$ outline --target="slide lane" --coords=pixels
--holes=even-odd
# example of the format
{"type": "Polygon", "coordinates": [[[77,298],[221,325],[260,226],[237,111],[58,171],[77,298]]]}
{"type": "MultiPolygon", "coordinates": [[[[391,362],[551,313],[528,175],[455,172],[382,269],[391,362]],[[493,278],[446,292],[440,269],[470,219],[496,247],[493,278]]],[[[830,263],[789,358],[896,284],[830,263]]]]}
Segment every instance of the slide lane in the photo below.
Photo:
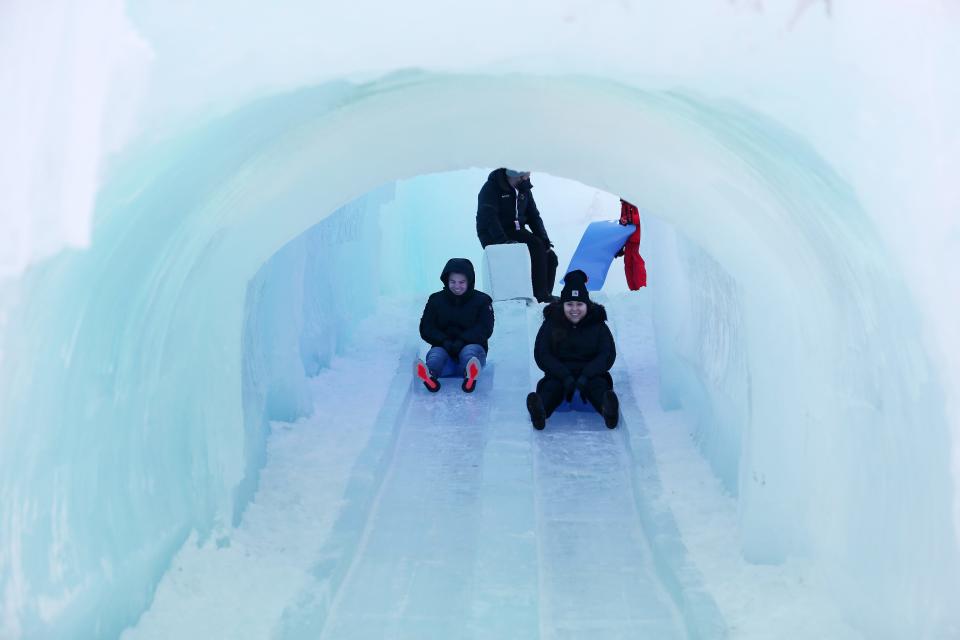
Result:
{"type": "Polygon", "coordinates": [[[728,637],[727,625],[713,597],[705,586],[703,577],[690,558],[663,487],[648,425],[635,391],[643,386],[646,392],[657,396],[658,365],[648,300],[638,297],[643,294],[627,294],[616,303],[607,306],[610,327],[619,348],[624,350],[612,372],[620,402],[622,419],[626,426],[623,433],[638,513],[650,544],[657,573],[679,609],[689,638],[696,640],[720,639],[728,637]],[[629,372],[635,366],[627,366],[626,357],[646,372],[642,381],[633,380],[629,372]],[[623,330],[630,330],[632,340],[620,339],[623,330]]]}
{"type": "MultiPolygon", "coordinates": [[[[365,638],[419,638],[502,637],[504,620],[510,629],[533,625],[536,615],[529,605],[536,579],[531,526],[522,522],[523,498],[511,490],[510,472],[523,450],[495,410],[491,389],[501,390],[501,368],[508,377],[517,370],[526,375],[525,305],[518,303],[497,304],[498,335],[491,344],[492,357],[473,394],[463,394],[456,379],[444,380],[440,393],[428,394],[402,367],[393,386],[404,393],[393,420],[380,420],[378,429],[392,442],[373,446],[382,452],[376,464],[357,465],[359,492],[367,496],[343,513],[339,539],[331,541],[313,571],[316,580],[284,615],[280,637],[365,638]],[[511,547],[521,560],[505,567],[503,553],[511,547]],[[504,617],[502,611],[512,603],[516,615],[504,617]],[[527,601],[514,598],[513,594],[525,594],[527,601]]],[[[528,378],[511,382],[521,392],[526,392],[528,378]]],[[[528,435],[520,427],[520,443],[528,435]]],[[[529,486],[529,465],[524,484],[529,486]]]]}
{"type": "MultiPolygon", "coordinates": [[[[623,418],[617,430],[608,430],[596,413],[556,413],[548,419],[545,431],[533,432],[533,446],[537,531],[540,550],[540,600],[541,638],[685,638],[689,636],[674,598],[660,576],[638,507],[644,497],[635,493],[636,462],[627,444],[629,421],[623,418]]],[[[531,313],[529,331],[532,343],[543,317],[531,313]]],[[[543,375],[530,360],[531,377],[543,375]]]]}
{"type": "Polygon", "coordinates": [[[493,399],[485,444],[483,474],[480,490],[480,525],[475,570],[475,593],[470,625],[460,634],[450,637],[465,637],[480,640],[501,640],[505,638],[538,638],[540,630],[539,593],[539,551],[537,542],[530,425],[524,399],[532,386],[528,364],[532,349],[527,330],[528,314],[539,308],[520,301],[496,302],[497,326],[491,346],[497,369],[493,385],[493,399]]]}
{"type": "Polygon", "coordinates": [[[596,414],[556,414],[541,433],[531,428],[523,400],[541,374],[530,358],[542,307],[506,301],[495,305],[497,324],[489,363],[474,395],[463,395],[456,380],[448,380],[439,394],[428,394],[410,375],[408,362],[401,364],[367,452],[358,462],[339,523],[312,571],[315,580],[284,614],[279,637],[368,638],[548,638],[723,637],[726,633],[715,606],[689,562],[663,496],[643,416],[634,401],[625,368],[613,368],[623,415],[619,429],[607,430],[596,414]]]}
{"type": "Polygon", "coordinates": [[[430,638],[451,637],[451,631],[461,628],[471,608],[473,584],[472,575],[475,554],[479,511],[479,489],[483,459],[484,426],[488,420],[490,375],[486,375],[473,394],[466,397],[453,382],[437,394],[413,393],[407,410],[390,467],[365,528],[356,532],[362,537],[355,559],[333,600],[322,638],[430,638]]]}

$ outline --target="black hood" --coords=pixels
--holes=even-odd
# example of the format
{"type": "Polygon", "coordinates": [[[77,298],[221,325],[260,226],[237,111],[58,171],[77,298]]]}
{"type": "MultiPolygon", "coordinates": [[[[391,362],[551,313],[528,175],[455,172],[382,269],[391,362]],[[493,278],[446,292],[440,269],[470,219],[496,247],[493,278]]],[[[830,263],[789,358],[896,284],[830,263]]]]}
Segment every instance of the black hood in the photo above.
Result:
{"type": "MultiPolygon", "coordinates": [[[[607,314],[603,305],[589,301],[587,305],[588,310],[586,314],[579,324],[584,326],[606,321],[607,319],[607,314]]],[[[562,302],[554,302],[547,305],[543,310],[543,315],[545,320],[550,322],[567,324],[571,324],[564,314],[562,302]]]]}
{"type": "MultiPolygon", "coordinates": [[[[508,182],[506,174],[506,168],[501,167],[492,171],[488,176],[488,181],[494,184],[501,192],[513,194],[516,190],[508,182]]],[[[530,177],[525,181],[521,181],[520,186],[522,191],[529,191],[533,186],[530,177]]]]}
{"type": "Polygon", "coordinates": [[[450,273],[460,273],[466,276],[468,284],[468,292],[475,290],[475,273],[474,268],[470,260],[465,258],[453,258],[448,260],[440,276],[441,281],[445,290],[448,290],[448,279],[450,273]]]}

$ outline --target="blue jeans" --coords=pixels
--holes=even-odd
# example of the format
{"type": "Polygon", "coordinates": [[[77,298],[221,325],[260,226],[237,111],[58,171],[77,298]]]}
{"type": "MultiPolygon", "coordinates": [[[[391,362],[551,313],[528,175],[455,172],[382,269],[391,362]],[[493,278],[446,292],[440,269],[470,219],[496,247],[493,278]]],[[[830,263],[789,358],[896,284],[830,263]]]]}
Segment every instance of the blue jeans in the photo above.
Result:
{"type": "MultiPolygon", "coordinates": [[[[476,357],[480,362],[481,366],[485,366],[486,353],[482,346],[478,344],[467,344],[460,351],[455,368],[451,375],[463,376],[468,362],[472,357],[476,357]]],[[[451,358],[450,354],[442,347],[432,347],[428,352],[425,359],[425,363],[431,374],[435,377],[440,377],[451,358]]]]}

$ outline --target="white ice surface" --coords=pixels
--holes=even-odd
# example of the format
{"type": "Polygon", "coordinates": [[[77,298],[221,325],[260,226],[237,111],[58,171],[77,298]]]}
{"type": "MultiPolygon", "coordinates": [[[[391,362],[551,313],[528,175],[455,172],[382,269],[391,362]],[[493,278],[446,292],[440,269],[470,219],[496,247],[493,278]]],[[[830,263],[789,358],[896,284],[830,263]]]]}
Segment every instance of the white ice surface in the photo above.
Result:
{"type": "MultiPolygon", "coordinates": [[[[649,537],[655,535],[659,551],[679,544],[681,551],[666,571],[685,567],[700,576],[684,584],[708,592],[731,638],[861,638],[830,599],[812,563],[795,560],[782,566],[751,565],[738,552],[737,504],[721,486],[691,439],[692,428],[682,412],[664,412],[658,405],[658,373],[648,295],[623,293],[605,300],[618,341],[619,360],[613,371],[624,403],[621,427],[609,432],[596,414],[555,414],[543,433],[532,430],[522,400],[538,374],[524,355],[539,323],[539,306],[497,303],[498,334],[491,346],[491,361],[474,396],[463,395],[454,381],[433,396],[411,381],[409,361],[412,299],[383,299],[377,316],[358,328],[366,337],[309,383],[317,413],[309,419],[273,424],[260,488],[242,524],[228,538],[184,546],[160,584],[154,603],[136,627],[124,633],[125,640],[178,637],[489,638],[687,637],[678,606],[653,565],[649,537]],[[637,512],[671,513],[676,530],[637,512]],[[344,383],[360,376],[368,381],[363,388],[344,383]]],[[[693,608],[686,613],[706,619],[685,621],[694,628],[710,621],[711,612],[693,608]]]]}
{"type": "Polygon", "coordinates": [[[266,459],[256,497],[247,509],[242,524],[225,537],[200,543],[191,539],[177,555],[157,591],[155,603],[135,628],[124,633],[125,638],[199,638],[204,637],[269,638],[284,610],[309,580],[309,570],[323,541],[330,536],[356,461],[370,438],[378,414],[396,375],[405,344],[416,329],[409,299],[385,301],[378,307],[378,320],[368,320],[360,328],[368,338],[343,355],[334,357],[329,366],[307,382],[315,413],[294,423],[272,422],[266,459]]]}
{"type": "Polygon", "coordinates": [[[813,2],[503,2],[451,7],[435,0],[242,6],[234,2],[98,1],[81,7],[13,0],[0,11],[0,337],[0,637],[115,635],[139,618],[175,553],[194,535],[201,544],[228,536],[256,489],[268,421],[310,409],[299,369],[314,373],[345,345],[351,318],[368,313],[371,293],[421,293],[435,287],[437,257],[410,248],[445,238],[442,220],[477,250],[469,229],[477,184],[470,167],[511,164],[571,178],[635,201],[666,224],[647,243],[664,399],[686,411],[698,448],[737,503],[737,547],[750,561],[784,567],[803,559],[851,624],[870,637],[950,637],[960,634],[955,594],[960,590],[960,284],[960,127],[958,7],[944,0],[813,2]],[[353,216],[330,224],[393,267],[355,286],[360,258],[324,268],[320,254],[276,255],[325,216],[398,181],[426,174],[419,190],[431,206],[403,209],[383,242],[356,232],[353,216]],[[297,339],[296,325],[309,317],[326,329],[297,339]],[[325,299],[347,300],[346,319],[325,311],[325,299]],[[261,313],[272,302],[295,323],[261,313]],[[266,297],[251,296],[251,283],[265,286],[266,297]]]}
{"type": "Polygon", "coordinates": [[[696,421],[687,410],[663,411],[660,401],[660,378],[649,297],[625,294],[611,300],[608,307],[624,369],[629,376],[634,404],[625,410],[625,416],[636,410],[647,426],[666,503],[675,520],[692,562],[702,576],[704,586],[714,599],[726,623],[730,638],[813,638],[850,639],[867,637],[852,627],[840,608],[830,599],[827,585],[811,563],[794,559],[782,565],[761,565],[745,562],[740,552],[737,503],[725,488],[694,440],[697,429],[696,421]]]}

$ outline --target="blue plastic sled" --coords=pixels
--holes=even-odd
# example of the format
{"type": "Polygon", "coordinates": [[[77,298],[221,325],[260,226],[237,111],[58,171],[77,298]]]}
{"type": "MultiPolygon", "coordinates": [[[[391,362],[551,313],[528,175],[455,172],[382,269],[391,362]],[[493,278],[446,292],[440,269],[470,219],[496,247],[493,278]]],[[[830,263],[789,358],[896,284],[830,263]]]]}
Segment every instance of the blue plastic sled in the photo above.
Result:
{"type": "Polygon", "coordinates": [[[565,273],[577,270],[583,270],[588,276],[587,289],[592,292],[602,289],[607,273],[616,253],[623,247],[629,237],[636,229],[636,225],[621,225],[617,222],[609,221],[598,221],[589,224],[584,233],[565,273]]]}
{"type": "Polygon", "coordinates": [[[453,358],[449,358],[446,363],[440,374],[439,378],[463,377],[463,372],[458,371],[459,361],[453,358]]]}
{"type": "Polygon", "coordinates": [[[565,400],[554,410],[557,412],[569,412],[573,411],[582,412],[595,412],[594,407],[588,402],[584,400],[579,392],[575,392],[571,401],[569,402],[565,400]]]}

